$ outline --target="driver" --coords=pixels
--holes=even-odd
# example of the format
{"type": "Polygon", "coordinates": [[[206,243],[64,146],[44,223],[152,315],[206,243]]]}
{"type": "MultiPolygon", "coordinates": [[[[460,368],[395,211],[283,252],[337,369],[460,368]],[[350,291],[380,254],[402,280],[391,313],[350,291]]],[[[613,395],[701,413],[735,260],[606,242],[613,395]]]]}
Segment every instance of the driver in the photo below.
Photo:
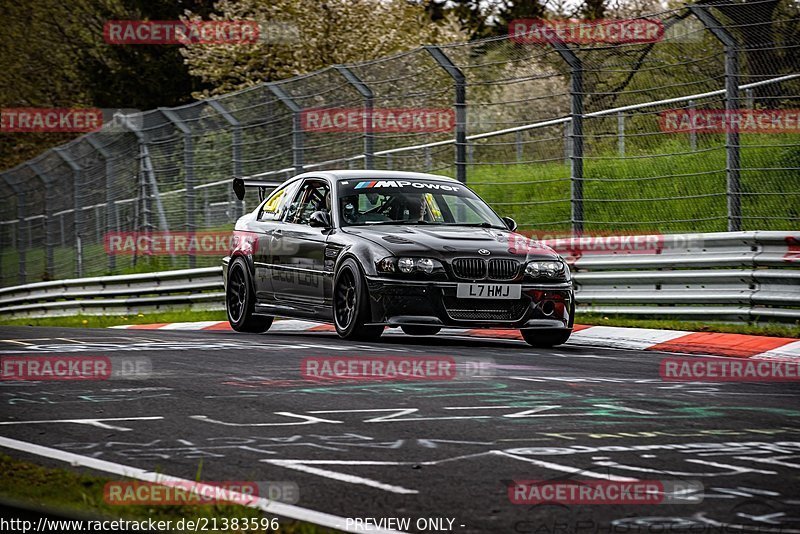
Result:
{"type": "Polygon", "coordinates": [[[405,211],[409,214],[405,218],[407,221],[414,222],[424,221],[427,211],[427,202],[424,194],[419,194],[413,193],[411,194],[406,194],[406,204],[405,211]]]}
{"type": "Polygon", "coordinates": [[[341,211],[343,219],[349,224],[354,224],[358,222],[361,216],[361,215],[358,211],[358,195],[350,195],[342,198],[342,207],[341,211]]]}

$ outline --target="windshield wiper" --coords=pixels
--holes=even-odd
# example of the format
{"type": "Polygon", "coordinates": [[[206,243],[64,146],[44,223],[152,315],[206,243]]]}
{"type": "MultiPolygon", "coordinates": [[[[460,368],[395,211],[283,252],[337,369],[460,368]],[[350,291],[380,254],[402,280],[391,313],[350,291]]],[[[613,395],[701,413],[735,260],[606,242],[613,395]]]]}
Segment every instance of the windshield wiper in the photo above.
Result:
{"type": "Polygon", "coordinates": [[[445,224],[454,226],[475,227],[488,228],[501,229],[508,229],[500,226],[493,225],[488,222],[481,222],[479,223],[447,223],[445,224]]]}
{"type": "Polygon", "coordinates": [[[427,221],[413,221],[395,220],[390,221],[384,221],[366,222],[363,224],[368,226],[373,225],[409,225],[420,224],[424,225],[435,224],[444,224],[442,223],[431,223],[427,221]]]}

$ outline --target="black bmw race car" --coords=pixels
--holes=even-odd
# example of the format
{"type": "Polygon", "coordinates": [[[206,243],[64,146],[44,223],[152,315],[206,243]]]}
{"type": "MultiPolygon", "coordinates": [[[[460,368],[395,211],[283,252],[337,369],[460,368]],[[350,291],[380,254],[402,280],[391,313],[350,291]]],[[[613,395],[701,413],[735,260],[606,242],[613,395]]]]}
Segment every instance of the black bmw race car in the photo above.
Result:
{"type": "Polygon", "coordinates": [[[376,340],[386,328],[399,326],[407,335],[434,335],[443,327],[517,329],[532,346],[548,347],[565,343],[573,330],[574,298],[568,265],[552,249],[515,233],[516,224],[511,218],[502,218],[464,184],[446,177],[411,172],[342,170],[304,173],[278,185],[252,179],[234,179],[234,190],[241,200],[247,187],[258,188],[262,199],[257,208],[237,221],[230,255],[223,260],[227,315],[234,330],[245,332],[266,332],[276,315],[333,323],[342,339],[376,340]]]}

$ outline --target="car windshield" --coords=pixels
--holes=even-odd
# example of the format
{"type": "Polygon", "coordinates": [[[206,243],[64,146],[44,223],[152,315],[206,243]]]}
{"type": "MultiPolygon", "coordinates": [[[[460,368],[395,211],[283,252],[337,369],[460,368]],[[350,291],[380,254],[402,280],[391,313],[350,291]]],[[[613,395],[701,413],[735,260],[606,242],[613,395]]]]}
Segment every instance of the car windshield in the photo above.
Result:
{"type": "Polygon", "coordinates": [[[385,179],[377,180],[359,179],[339,182],[339,203],[340,217],[343,226],[360,226],[384,224],[412,224],[455,225],[506,228],[502,220],[478,197],[460,183],[429,180],[385,179]]]}

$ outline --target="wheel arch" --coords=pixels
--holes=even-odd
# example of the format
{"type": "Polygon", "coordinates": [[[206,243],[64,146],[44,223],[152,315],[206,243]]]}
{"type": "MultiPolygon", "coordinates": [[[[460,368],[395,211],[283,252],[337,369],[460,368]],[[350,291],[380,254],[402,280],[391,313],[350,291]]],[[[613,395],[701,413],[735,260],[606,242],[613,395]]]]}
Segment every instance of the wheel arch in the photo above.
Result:
{"type": "Polygon", "coordinates": [[[253,277],[255,274],[255,269],[254,260],[252,254],[246,254],[240,251],[234,251],[229,257],[229,261],[227,266],[228,272],[233,264],[238,258],[242,258],[245,262],[250,273],[253,277]]]}

